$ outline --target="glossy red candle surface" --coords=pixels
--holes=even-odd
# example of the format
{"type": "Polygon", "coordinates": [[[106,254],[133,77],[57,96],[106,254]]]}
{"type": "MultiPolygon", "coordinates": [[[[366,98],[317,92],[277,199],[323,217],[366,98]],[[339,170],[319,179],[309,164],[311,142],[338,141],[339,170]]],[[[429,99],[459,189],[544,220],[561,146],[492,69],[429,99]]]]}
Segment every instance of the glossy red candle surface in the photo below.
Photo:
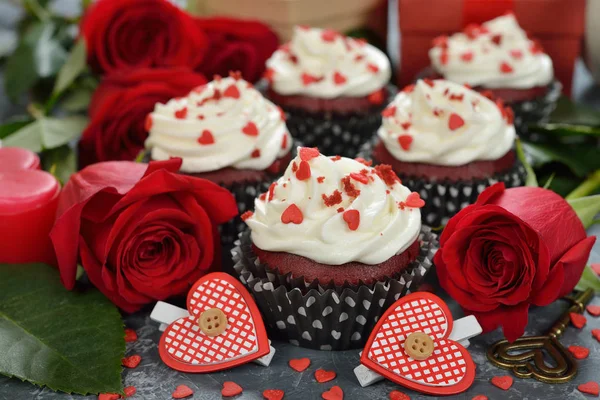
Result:
{"type": "Polygon", "coordinates": [[[10,263],[43,262],[55,265],[55,258],[49,237],[49,233],[54,221],[60,190],[60,186],[57,180],[49,173],[38,170],[22,170],[16,171],[0,172],[0,263],[10,263]]]}
{"type": "Polygon", "coordinates": [[[0,172],[3,172],[19,170],[35,170],[40,169],[40,159],[35,153],[23,148],[13,147],[0,147],[0,172]]]}

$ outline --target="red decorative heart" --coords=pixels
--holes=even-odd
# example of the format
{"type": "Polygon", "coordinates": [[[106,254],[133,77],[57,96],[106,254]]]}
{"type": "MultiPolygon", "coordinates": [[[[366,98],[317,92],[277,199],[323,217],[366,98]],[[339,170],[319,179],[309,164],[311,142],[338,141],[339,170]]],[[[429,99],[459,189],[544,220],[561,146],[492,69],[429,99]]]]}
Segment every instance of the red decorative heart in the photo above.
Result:
{"type": "Polygon", "coordinates": [[[448,126],[451,131],[457,130],[458,129],[462,127],[465,123],[462,117],[456,113],[452,113],[449,118],[448,126]]]}
{"type": "Polygon", "coordinates": [[[133,386],[129,386],[124,388],[124,397],[127,398],[133,396],[136,392],[137,391],[135,387],[133,386]]]}
{"type": "Polygon", "coordinates": [[[203,130],[201,135],[197,140],[199,144],[203,145],[207,145],[214,144],[215,142],[214,138],[210,130],[203,130]]]}
{"type": "Polygon", "coordinates": [[[332,42],[336,39],[339,34],[335,31],[330,29],[324,29],[321,34],[321,37],[323,41],[328,42],[332,42]]]}
{"type": "Polygon", "coordinates": [[[358,229],[360,222],[360,212],[357,210],[348,210],[343,213],[343,218],[347,225],[350,230],[354,231],[358,229]]]}
{"type": "Polygon", "coordinates": [[[333,76],[333,80],[336,86],[337,85],[341,85],[346,83],[347,82],[347,78],[342,74],[337,71],[336,71],[333,76]]]}
{"type": "Polygon", "coordinates": [[[420,198],[420,194],[417,192],[411,192],[407,197],[405,204],[406,206],[414,208],[421,208],[425,205],[425,201],[420,198]]]}
{"type": "Polygon", "coordinates": [[[307,86],[313,83],[316,83],[322,80],[322,78],[320,77],[316,77],[312,75],[305,73],[303,73],[301,77],[304,86],[307,86]]]}
{"type": "Polygon", "coordinates": [[[266,400],[279,400],[283,399],[284,395],[285,394],[283,390],[273,389],[269,389],[262,392],[263,396],[266,400]]]}
{"type": "Polygon", "coordinates": [[[390,391],[389,398],[391,400],[410,400],[410,397],[406,394],[399,391],[392,391],[391,393],[390,391]]]}
{"type": "Polygon", "coordinates": [[[460,344],[447,338],[452,331],[453,319],[447,306],[439,297],[427,292],[416,292],[401,298],[386,311],[374,328],[365,346],[360,360],[363,365],[397,384],[423,393],[435,395],[450,395],[466,391],[472,384],[475,377],[475,366],[467,350],[460,344]],[[421,361],[411,358],[405,351],[403,346],[408,334],[422,332],[430,336],[434,343],[434,351],[430,357],[421,361]]]}
{"type": "Polygon", "coordinates": [[[116,400],[120,399],[121,396],[119,394],[107,393],[102,393],[98,395],[98,400],[116,400]]]}
{"type": "Polygon", "coordinates": [[[124,367],[131,368],[135,368],[140,364],[141,360],[141,356],[137,355],[131,355],[133,356],[126,357],[122,359],[122,364],[124,367]]]}
{"type": "Polygon", "coordinates": [[[382,113],[381,112],[382,117],[389,117],[394,116],[397,110],[398,109],[394,106],[388,106],[388,107],[384,109],[382,113]]]}
{"type": "Polygon", "coordinates": [[[522,58],[523,56],[523,55],[522,51],[517,49],[512,49],[514,50],[510,50],[510,52],[509,52],[512,58],[517,59],[517,60],[522,58]]]}
{"type": "Polygon", "coordinates": [[[172,394],[172,398],[176,399],[180,399],[188,397],[193,395],[194,391],[192,389],[185,385],[181,385],[177,386],[175,391],[172,394]]]}
{"type": "Polygon", "coordinates": [[[370,63],[368,63],[367,66],[368,71],[375,74],[379,72],[379,67],[377,65],[370,63]]]}
{"type": "Polygon", "coordinates": [[[296,172],[296,178],[301,181],[308,179],[311,175],[311,171],[310,166],[307,161],[301,161],[298,169],[296,172]]]}
{"type": "Polygon", "coordinates": [[[322,394],[322,398],[326,400],[343,400],[344,396],[342,389],[338,386],[333,386],[331,389],[323,393],[322,394]]]}
{"type": "Polygon", "coordinates": [[[287,224],[292,223],[297,224],[301,224],[303,221],[303,215],[301,211],[295,204],[291,204],[282,214],[281,219],[282,223],[287,224]]]}
{"type": "Polygon", "coordinates": [[[500,34],[496,34],[492,36],[491,37],[491,41],[498,46],[500,46],[502,39],[502,35],[500,34]]]}
{"type": "Polygon", "coordinates": [[[596,340],[600,342],[600,329],[592,329],[591,334],[592,332],[592,335],[596,340]]]}
{"type": "Polygon", "coordinates": [[[465,62],[469,62],[472,61],[474,54],[473,52],[469,51],[468,52],[462,53],[460,56],[461,60],[465,62]]]}
{"type": "Polygon", "coordinates": [[[175,111],[174,114],[177,119],[185,119],[187,115],[187,107],[185,107],[183,108],[175,111]]]}
{"type": "Polygon", "coordinates": [[[153,123],[152,117],[149,113],[146,117],[144,126],[145,130],[145,131],[149,132],[151,130],[153,123]]]}
{"type": "Polygon", "coordinates": [[[227,397],[232,397],[242,393],[243,391],[242,387],[237,384],[231,381],[227,381],[223,383],[223,387],[221,391],[222,396],[227,397]]]}
{"type": "Polygon", "coordinates": [[[249,136],[258,136],[259,132],[257,126],[252,122],[248,122],[244,127],[242,130],[243,133],[249,136]]]}
{"type": "Polygon", "coordinates": [[[303,358],[299,359],[290,359],[288,363],[290,367],[298,372],[302,372],[308,368],[310,366],[311,362],[309,358],[303,358]]]}
{"type": "Polygon", "coordinates": [[[177,320],[167,327],[162,336],[159,345],[159,351],[162,361],[173,369],[190,373],[207,373],[231,368],[252,361],[269,353],[270,347],[262,318],[250,294],[239,281],[227,274],[218,272],[205,275],[194,284],[188,294],[187,305],[189,316],[177,320]],[[210,308],[218,308],[226,314],[228,324],[227,329],[222,334],[212,337],[206,335],[201,331],[198,321],[201,314],[210,308]]]}
{"type": "Polygon", "coordinates": [[[598,305],[588,305],[586,308],[587,312],[593,316],[596,317],[600,316],[600,306],[598,305]]]}
{"type": "Polygon", "coordinates": [[[406,151],[409,151],[413,140],[412,136],[408,135],[401,135],[398,137],[398,141],[402,149],[406,151]]]}
{"type": "Polygon", "coordinates": [[[321,369],[317,369],[314,375],[317,382],[322,383],[330,381],[336,378],[336,374],[335,371],[328,371],[321,369]]]}
{"type": "Polygon", "coordinates": [[[597,396],[600,394],[600,388],[599,384],[593,381],[591,381],[586,383],[578,385],[578,387],[577,387],[580,392],[592,395],[597,396]]]}
{"type": "Polygon", "coordinates": [[[500,71],[503,73],[512,73],[513,71],[513,69],[511,65],[505,62],[502,62],[500,66],[500,71]]]}
{"type": "Polygon", "coordinates": [[[231,85],[227,87],[223,93],[223,97],[228,97],[236,99],[240,99],[240,92],[236,84],[231,84],[231,85]]]}
{"type": "Polygon", "coordinates": [[[473,397],[472,400],[488,400],[488,397],[484,395],[477,395],[473,397]]]}
{"type": "Polygon", "coordinates": [[[495,386],[501,389],[506,390],[507,390],[512,386],[513,382],[513,378],[510,376],[496,376],[491,379],[491,383],[495,386]]]}
{"type": "Polygon", "coordinates": [[[125,331],[125,342],[133,342],[137,341],[138,337],[136,332],[132,329],[126,328],[125,331]]]}
{"type": "Polygon", "coordinates": [[[587,321],[586,317],[581,314],[575,313],[571,312],[573,313],[569,313],[571,322],[575,327],[579,329],[583,328],[583,326],[585,326],[587,321]]]}
{"type": "Polygon", "coordinates": [[[573,355],[576,359],[583,359],[587,358],[590,352],[590,350],[589,349],[585,347],[572,345],[568,347],[568,349],[573,355]]]}

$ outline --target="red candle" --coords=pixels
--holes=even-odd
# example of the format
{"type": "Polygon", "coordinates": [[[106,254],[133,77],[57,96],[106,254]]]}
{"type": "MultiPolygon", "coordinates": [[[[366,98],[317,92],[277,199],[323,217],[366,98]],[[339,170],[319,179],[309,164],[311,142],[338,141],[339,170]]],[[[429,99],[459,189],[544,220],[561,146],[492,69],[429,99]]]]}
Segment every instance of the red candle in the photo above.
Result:
{"type": "Polygon", "coordinates": [[[38,170],[22,170],[14,171],[0,172],[0,263],[11,263],[44,262],[52,265],[56,264],[54,252],[49,238],[49,234],[54,222],[60,190],[60,186],[57,180],[49,173],[38,170]]]}
{"type": "Polygon", "coordinates": [[[34,170],[36,169],[40,169],[40,159],[36,154],[24,148],[12,147],[4,147],[0,149],[0,172],[30,169],[34,170]]]}

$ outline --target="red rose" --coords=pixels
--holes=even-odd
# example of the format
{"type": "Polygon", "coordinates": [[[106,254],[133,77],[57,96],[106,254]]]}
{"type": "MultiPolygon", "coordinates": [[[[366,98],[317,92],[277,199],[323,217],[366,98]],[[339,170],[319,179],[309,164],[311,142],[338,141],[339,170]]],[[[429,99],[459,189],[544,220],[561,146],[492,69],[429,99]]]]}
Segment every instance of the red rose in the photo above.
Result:
{"type": "Polygon", "coordinates": [[[434,259],[441,286],[459,303],[466,313],[474,314],[486,333],[501,325],[507,340],[512,341],[523,335],[528,319],[528,310],[531,305],[544,306],[568,294],[578,283],[596,237],[587,237],[583,226],[574,210],[563,198],[549,190],[531,187],[519,187],[506,190],[502,182],[488,188],[481,193],[475,204],[468,206],[450,219],[440,238],[440,248],[434,259]]]}
{"type": "Polygon", "coordinates": [[[254,82],[260,79],[265,69],[265,62],[278,47],[278,39],[276,34],[266,25],[257,21],[248,21],[223,17],[197,19],[197,25],[205,32],[209,39],[210,45],[208,53],[198,70],[210,77],[216,74],[225,76],[231,71],[240,71],[244,79],[254,82]]]}
{"type": "Polygon", "coordinates": [[[92,165],[72,176],[60,196],[56,221],[50,235],[57,256],[62,282],[68,290],[74,287],[78,262],[82,265],[92,283],[114,303],[127,312],[134,312],[147,303],[186,293],[190,286],[212,267],[219,267],[220,247],[217,225],[227,221],[237,214],[237,206],[230,192],[209,181],[176,173],[181,165],[181,158],[147,164],[122,161],[106,162],[92,165]]]}
{"type": "Polygon", "coordinates": [[[173,98],[186,95],[194,88],[207,82],[203,75],[186,69],[136,69],[110,75],[103,79],[93,96],[89,109],[90,123],[83,133],[79,146],[80,150],[79,159],[81,167],[100,161],[121,160],[133,160],[143,148],[144,142],[148,135],[145,125],[145,121],[148,113],[152,112],[156,103],[160,102],[164,103],[173,98]]]}
{"type": "Polygon", "coordinates": [[[105,73],[130,67],[182,66],[192,68],[197,66],[202,61],[208,46],[206,35],[195,24],[193,18],[166,0],[99,0],[88,8],[82,22],[81,31],[87,42],[88,63],[96,73],[105,73]]]}

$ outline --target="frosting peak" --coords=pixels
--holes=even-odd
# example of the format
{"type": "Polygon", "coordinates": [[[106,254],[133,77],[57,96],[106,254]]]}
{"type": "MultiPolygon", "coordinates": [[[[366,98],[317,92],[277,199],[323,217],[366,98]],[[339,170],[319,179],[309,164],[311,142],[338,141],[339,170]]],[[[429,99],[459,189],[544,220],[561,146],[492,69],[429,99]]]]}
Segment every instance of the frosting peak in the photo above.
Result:
{"type": "Polygon", "coordinates": [[[507,14],[480,25],[469,25],[464,30],[449,37],[445,36],[439,37],[434,40],[434,46],[429,52],[430,60],[436,71],[442,74],[445,79],[460,83],[467,83],[473,86],[482,86],[488,88],[504,88],[525,89],[549,84],[553,78],[553,66],[550,57],[544,53],[540,45],[536,42],[529,39],[526,33],[519,25],[513,14],[507,14]]]}
{"type": "Polygon", "coordinates": [[[478,160],[495,160],[500,158],[512,148],[516,135],[512,119],[512,110],[505,107],[499,99],[495,102],[464,86],[445,80],[419,80],[416,84],[403,89],[383,112],[383,122],[378,134],[388,151],[397,159],[402,161],[453,166],[463,165],[478,160]]]}
{"type": "Polygon", "coordinates": [[[368,264],[378,264],[407,249],[418,237],[421,225],[420,207],[424,205],[418,194],[403,186],[389,166],[382,165],[373,168],[360,161],[341,157],[328,157],[321,155],[317,149],[299,148],[298,155],[288,167],[283,177],[273,183],[267,192],[255,200],[255,211],[247,213],[242,216],[252,231],[252,242],[263,251],[286,252],[306,257],[320,263],[338,265],[353,262],[368,264]]]}
{"type": "Polygon", "coordinates": [[[390,64],[387,58],[381,51],[361,40],[344,36],[332,30],[296,26],[291,42],[278,49],[267,62],[267,76],[275,92],[284,95],[299,94],[322,98],[333,98],[342,96],[353,97],[366,96],[384,87],[389,81],[391,74],[390,64]]]}
{"type": "Polygon", "coordinates": [[[163,160],[172,157],[181,157],[183,161],[181,171],[194,173],[212,171],[227,167],[261,170],[267,169],[271,164],[288,153],[292,145],[292,141],[287,130],[283,113],[279,108],[266,99],[249,83],[240,78],[236,73],[230,77],[224,78],[217,77],[211,82],[194,89],[185,97],[172,99],[165,104],[158,103],[146,122],[146,128],[150,132],[145,146],[151,148],[151,157],[155,160],[163,160]]]}

